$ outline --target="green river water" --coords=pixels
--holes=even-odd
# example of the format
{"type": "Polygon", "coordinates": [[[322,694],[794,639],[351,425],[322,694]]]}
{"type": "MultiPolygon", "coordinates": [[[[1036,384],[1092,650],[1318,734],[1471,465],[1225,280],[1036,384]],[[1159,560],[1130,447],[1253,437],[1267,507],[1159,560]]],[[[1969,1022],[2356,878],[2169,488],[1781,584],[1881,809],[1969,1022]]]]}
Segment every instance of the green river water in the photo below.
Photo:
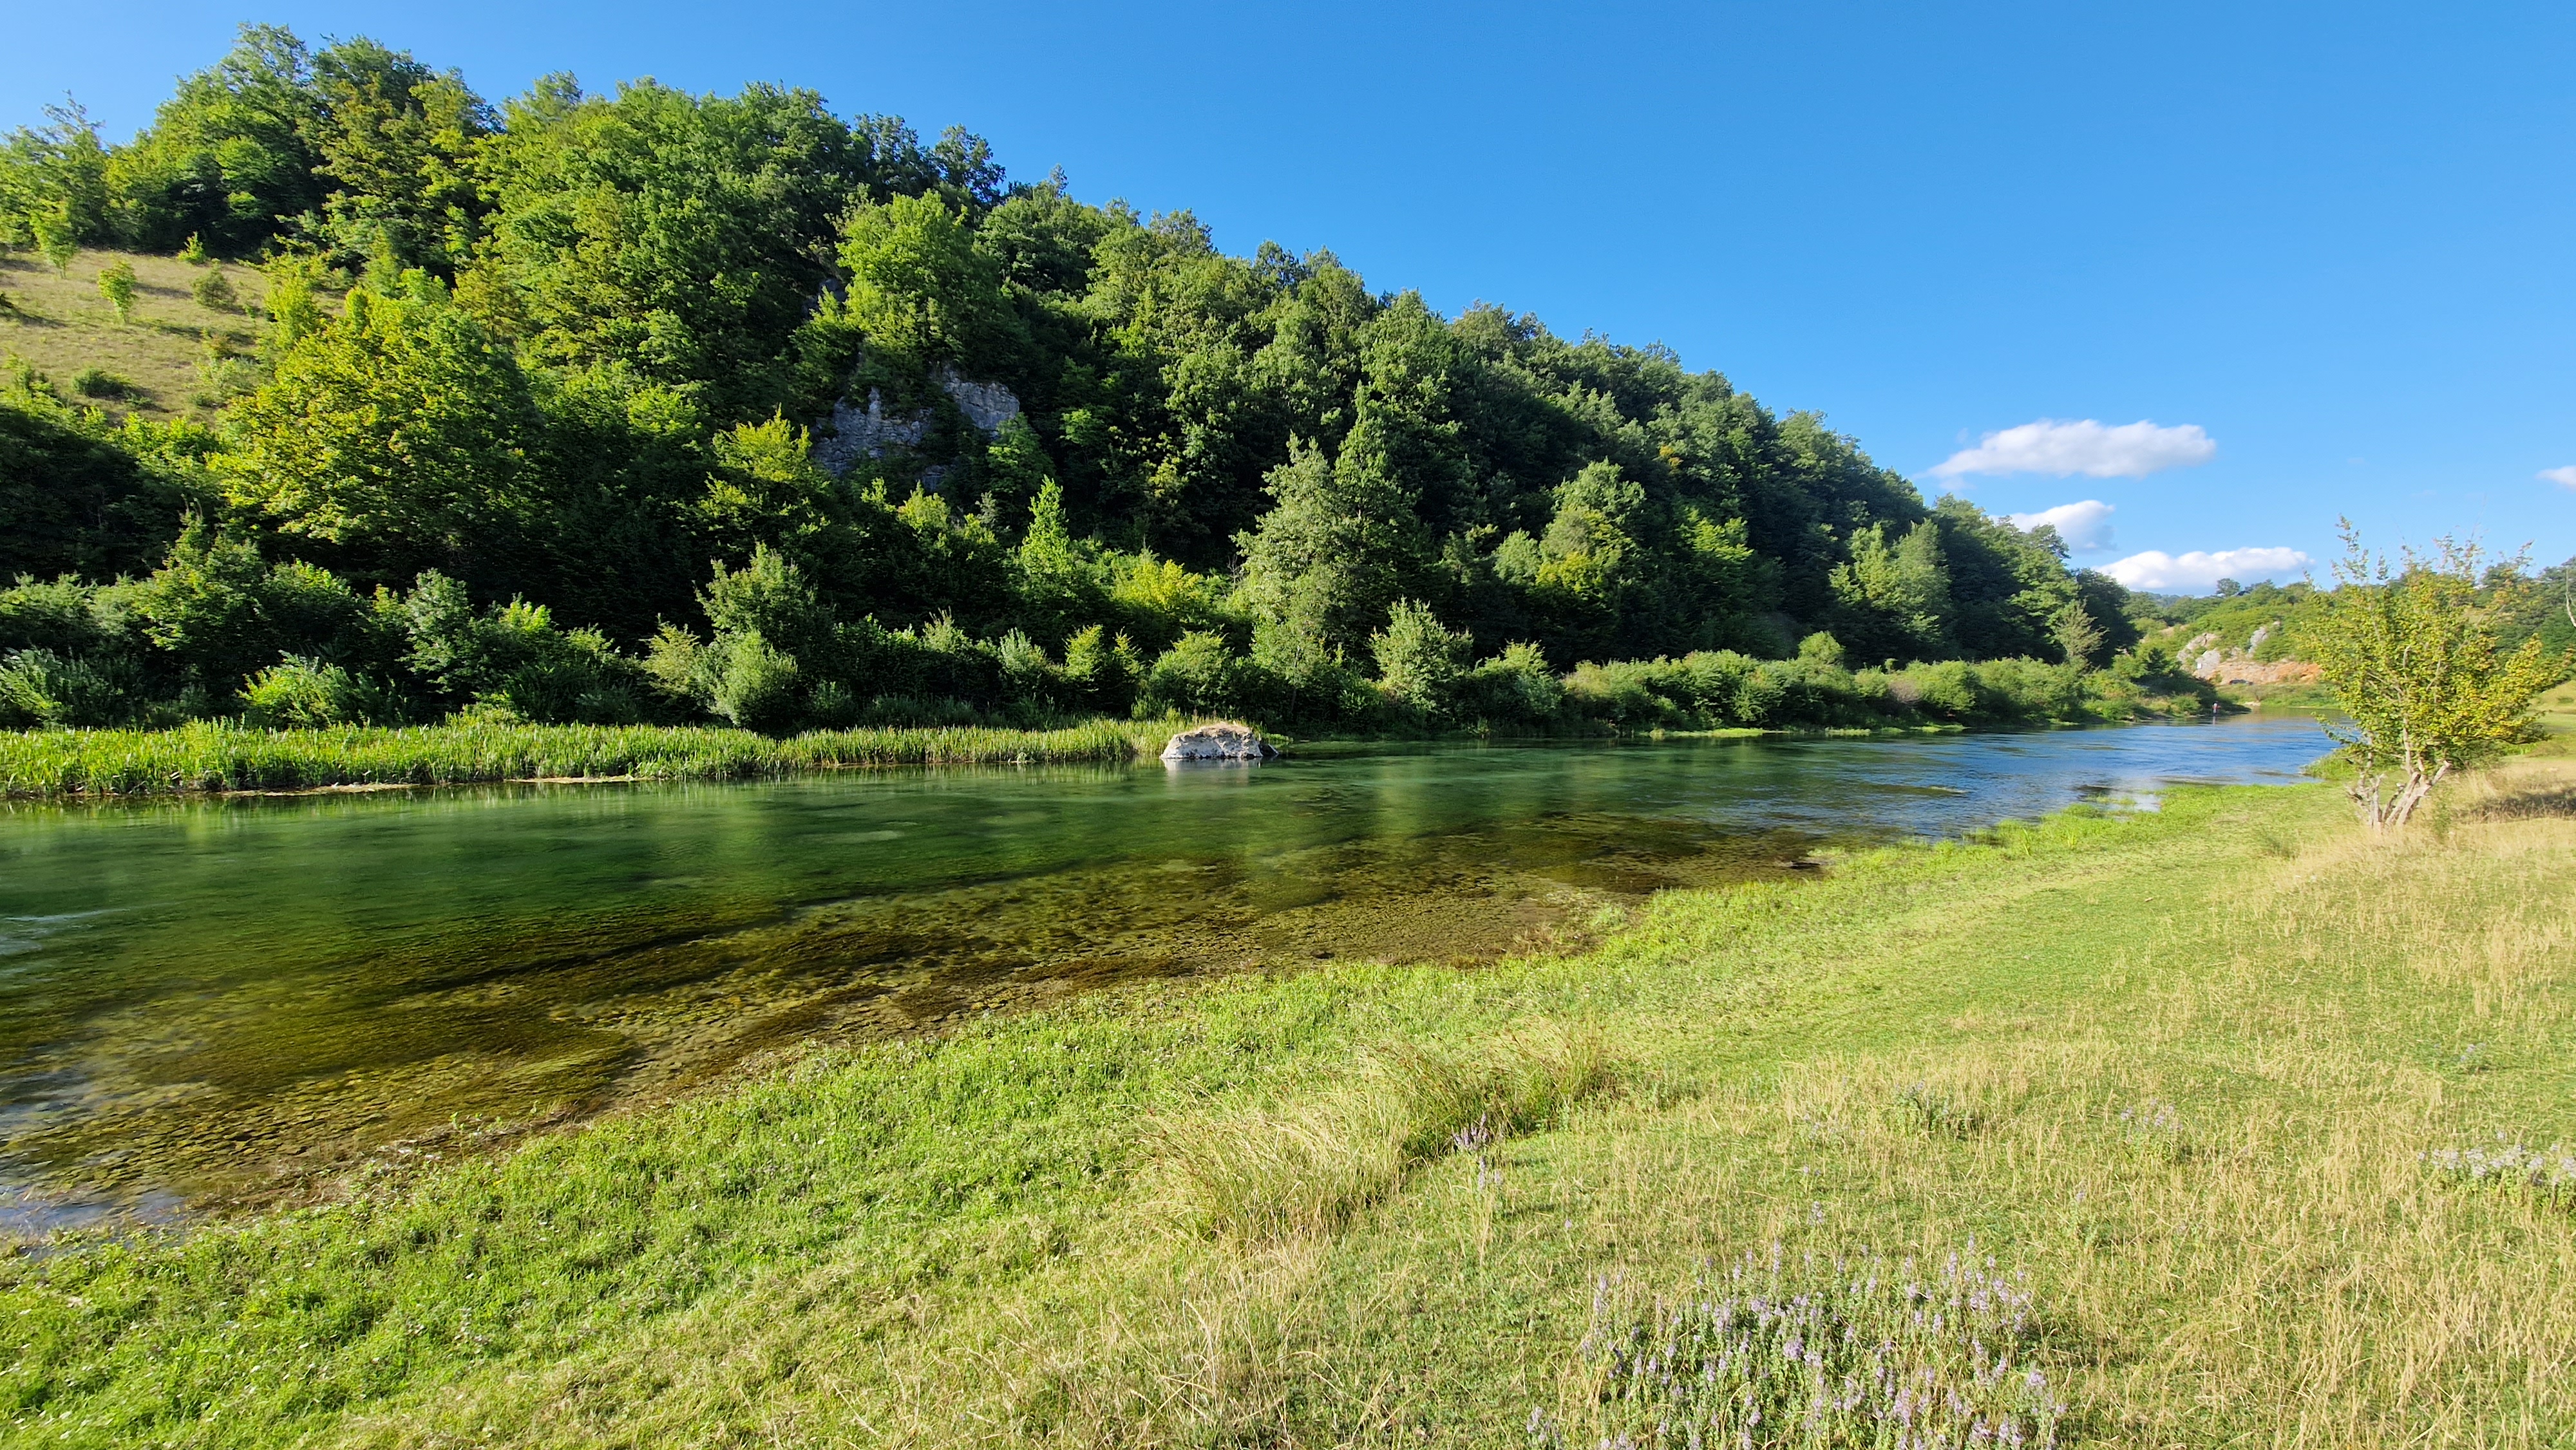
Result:
{"type": "Polygon", "coordinates": [[[1582,942],[1608,909],[1665,889],[1775,873],[1820,846],[1946,835],[2055,810],[2092,794],[2148,795],[2171,781],[2287,781],[2328,746],[2310,719],[2025,734],[1594,745],[1310,749],[1259,767],[1033,769],[847,774],[753,783],[534,786],[95,805],[0,805],[0,1232],[292,1197],[356,1161],[455,1153],[471,1138],[687,1089],[774,1047],[917,1031],[1123,979],[1362,958],[1463,964],[1582,942]]]}

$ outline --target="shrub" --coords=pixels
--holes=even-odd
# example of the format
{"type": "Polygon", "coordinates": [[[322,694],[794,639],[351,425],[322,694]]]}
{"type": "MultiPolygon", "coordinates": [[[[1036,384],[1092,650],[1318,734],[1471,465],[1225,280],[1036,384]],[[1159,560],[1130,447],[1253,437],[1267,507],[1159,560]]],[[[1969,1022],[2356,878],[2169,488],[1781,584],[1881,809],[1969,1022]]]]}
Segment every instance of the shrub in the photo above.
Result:
{"type": "Polygon", "coordinates": [[[102,647],[123,633],[101,617],[96,590],[68,574],[48,583],[21,577],[13,587],[0,591],[0,655],[31,649],[44,649],[60,654],[75,654],[102,647]]]}
{"type": "MultiPolygon", "coordinates": [[[[642,719],[646,670],[621,654],[595,629],[558,630],[547,607],[516,600],[477,611],[462,584],[431,570],[422,574],[399,610],[410,645],[404,663],[437,685],[452,702],[477,704],[513,718],[540,723],[625,724],[642,719]]],[[[732,686],[705,685],[710,700],[721,687],[735,703],[748,706],[767,701],[772,685],[756,686],[747,675],[732,686]]],[[[737,664],[730,655],[710,660],[693,657],[682,666],[684,682],[693,668],[712,667],[720,672],[737,664]]],[[[746,660],[745,668],[775,670],[746,660]]],[[[756,632],[742,637],[760,642],[756,632]]]]}
{"type": "Polygon", "coordinates": [[[1100,645],[1096,631],[1082,643],[1080,670],[1058,666],[1026,634],[1015,630],[996,643],[979,641],[945,615],[918,629],[887,630],[868,618],[844,624],[791,559],[760,545],[747,566],[731,571],[719,565],[701,600],[713,629],[706,641],[684,628],[665,626],[638,667],[600,643],[590,651],[604,671],[631,672],[632,681],[748,729],[775,732],[890,718],[920,718],[916,705],[937,701],[939,714],[977,722],[1008,706],[1022,720],[1050,719],[1063,703],[1126,695],[1135,671],[1132,653],[1100,645]]]}
{"type": "Polygon", "coordinates": [[[1466,633],[1445,628],[1427,605],[1406,599],[1393,605],[1388,626],[1371,637],[1370,646],[1379,668],[1379,687],[1392,701],[1423,716],[1436,717],[1448,713],[1452,693],[1464,672],[1472,641],[1466,633]]]}
{"type": "Polygon", "coordinates": [[[101,271],[98,278],[98,286],[102,296],[109,302],[120,322],[130,323],[133,319],[137,295],[137,279],[130,262],[121,258],[101,271]]]}
{"type": "Polygon", "coordinates": [[[1690,715],[1688,673],[1666,658],[1649,661],[1584,662],[1565,678],[1565,704],[1580,715],[1635,728],[1688,724],[1690,715]]]}
{"type": "Polygon", "coordinates": [[[1189,631],[1169,650],[1156,659],[1143,679],[1134,713],[1142,719],[1171,714],[1249,714],[1256,701],[1259,670],[1230,647],[1222,636],[1208,631],[1189,631]]]}
{"type": "Polygon", "coordinates": [[[1127,716],[1134,706],[1145,668],[1125,634],[1108,639],[1102,626],[1092,624],[1066,642],[1062,672],[1066,704],[1117,716],[1127,716]]]}
{"type": "Polygon", "coordinates": [[[132,392],[132,385],[127,379],[107,369],[92,366],[83,368],[72,377],[71,384],[73,390],[81,396],[105,400],[124,398],[132,392]]]}
{"type": "Polygon", "coordinates": [[[727,636],[703,655],[706,678],[706,704],[716,715],[742,728],[779,733],[795,725],[802,714],[798,662],[794,656],[770,644],[756,630],[727,636]]]}
{"type": "Polygon", "coordinates": [[[945,615],[918,629],[885,632],[866,622],[846,636],[865,643],[853,663],[858,676],[879,684],[886,691],[957,699],[978,707],[998,706],[1005,696],[1001,663],[994,648],[981,644],[945,615]]]}
{"type": "Polygon", "coordinates": [[[236,354],[227,339],[221,334],[210,329],[202,337],[194,368],[203,387],[196,398],[203,406],[218,407],[253,390],[258,384],[258,371],[249,360],[236,354]]]}
{"type": "Polygon", "coordinates": [[[1787,671],[1779,667],[1779,662],[1766,661],[1758,663],[1738,681],[1729,708],[1729,717],[1737,726],[1766,727],[1787,723],[1785,706],[1788,699],[1787,671]]]}
{"type": "Polygon", "coordinates": [[[58,206],[32,217],[30,223],[39,251],[58,276],[67,276],[70,265],[76,259],[79,248],[74,223],[58,206]]]}
{"type": "Polygon", "coordinates": [[[1953,661],[1911,666],[1900,674],[1911,684],[1912,705],[1926,714],[1952,721],[1964,721],[1980,714],[1980,700],[1974,672],[1965,661],[1953,661]]]}
{"type": "Polygon", "coordinates": [[[1803,655],[1799,660],[1765,661],[1759,666],[1766,709],[1764,724],[1821,727],[1869,727],[1908,717],[1905,708],[1888,689],[1885,679],[1875,677],[1866,689],[1859,678],[1837,666],[1803,655]]]}
{"type": "Polygon", "coordinates": [[[289,657],[251,677],[242,691],[245,723],[266,728],[317,728],[340,725],[393,725],[403,723],[409,713],[404,700],[392,687],[350,672],[343,667],[306,657],[289,657]]]}
{"type": "Polygon", "coordinates": [[[874,727],[958,728],[986,724],[983,713],[968,703],[951,698],[930,698],[908,695],[880,695],[869,701],[859,715],[859,724],[874,727]]]}
{"type": "Polygon", "coordinates": [[[400,653],[399,622],[388,599],[382,613],[327,570],[297,560],[269,566],[252,543],[190,519],[160,570],[132,591],[131,604],[151,644],[212,701],[232,701],[248,676],[292,654],[393,668],[400,653]]]}
{"type": "Polygon", "coordinates": [[[2018,658],[1985,661],[1974,668],[1987,719],[2000,721],[2073,720],[2084,717],[2084,666],[2018,658]]]}
{"type": "Polygon", "coordinates": [[[223,269],[218,268],[201,273],[191,282],[191,298],[200,306],[213,311],[228,312],[238,310],[240,300],[223,269]]]}
{"type": "Polygon", "coordinates": [[[1066,683],[1061,670],[1042,647],[1034,643],[1025,632],[1014,628],[994,644],[994,655],[1008,702],[1054,706],[1066,690],[1066,683]]]}
{"type": "Polygon", "coordinates": [[[130,661],[112,658],[99,660],[61,655],[45,648],[13,652],[0,666],[0,724],[16,727],[78,727],[117,724],[133,719],[140,707],[143,693],[140,672],[130,661]]]}
{"type": "Polygon", "coordinates": [[[1535,644],[1517,642],[1460,677],[1455,687],[1453,710],[1461,718],[1495,724],[1540,725],[1554,719],[1565,700],[1565,687],[1535,644]]]}
{"type": "Polygon", "coordinates": [[[1742,725],[1754,723],[1746,718],[1747,687],[1760,676],[1760,661],[1731,650],[1693,652],[1682,661],[1696,708],[1714,725],[1742,725]]]}

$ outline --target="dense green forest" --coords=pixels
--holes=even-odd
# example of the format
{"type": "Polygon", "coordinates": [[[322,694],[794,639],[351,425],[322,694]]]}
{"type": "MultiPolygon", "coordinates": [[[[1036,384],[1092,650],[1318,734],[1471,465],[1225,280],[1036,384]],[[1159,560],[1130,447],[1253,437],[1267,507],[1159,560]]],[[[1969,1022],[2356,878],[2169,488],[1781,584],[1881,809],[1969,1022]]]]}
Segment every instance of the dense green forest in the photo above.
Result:
{"type": "Polygon", "coordinates": [[[1917,491],[1809,413],[1778,414],[1665,349],[1561,339],[1531,317],[1484,305],[1444,318],[1411,292],[1378,292],[1325,251],[1226,256],[1194,217],[1077,201],[1063,179],[1009,181],[984,141],[955,128],[930,144],[893,117],[837,118],[818,94],[769,86],[699,98],[643,80],[597,96],[559,75],[496,107],[452,73],[362,38],[311,49],[282,28],[246,27],[234,52],[186,81],[131,144],[109,145],[75,108],[11,135],[0,155],[0,243],[61,265],[82,245],[257,267],[265,283],[257,355],[222,359],[216,423],[117,416],[20,363],[0,388],[0,676],[0,724],[147,724],[229,714],[272,725],[437,719],[458,708],[552,722],[725,721],[774,732],[854,723],[1222,710],[1306,729],[1544,725],[1565,719],[1749,725],[2082,715],[2196,688],[2137,654],[2133,601],[2107,577],[2069,568],[2059,539],[1917,491]]]}

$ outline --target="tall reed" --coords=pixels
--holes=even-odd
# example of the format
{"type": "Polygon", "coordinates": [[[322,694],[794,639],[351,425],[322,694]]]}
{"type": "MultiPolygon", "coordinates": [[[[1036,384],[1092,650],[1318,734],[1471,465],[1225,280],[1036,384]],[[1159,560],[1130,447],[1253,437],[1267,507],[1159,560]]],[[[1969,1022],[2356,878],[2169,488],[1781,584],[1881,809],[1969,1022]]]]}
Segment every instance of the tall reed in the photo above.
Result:
{"type": "Polygon", "coordinates": [[[1159,749],[1171,726],[1103,720],[1062,729],[1034,731],[976,727],[866,728],[774,738],[743,730],[707,727],[540,725],[475,721],[407,728],[347,727],[272,732],[207,721],[168,730],[98,729],[0,733],[0,796],[134,795],[200,791],[290,790],[363,785],[434,785],[511,780],[620,777],[657,779],[749,777],[835,769],[896,766],[1127,761],[1159,749]]]}

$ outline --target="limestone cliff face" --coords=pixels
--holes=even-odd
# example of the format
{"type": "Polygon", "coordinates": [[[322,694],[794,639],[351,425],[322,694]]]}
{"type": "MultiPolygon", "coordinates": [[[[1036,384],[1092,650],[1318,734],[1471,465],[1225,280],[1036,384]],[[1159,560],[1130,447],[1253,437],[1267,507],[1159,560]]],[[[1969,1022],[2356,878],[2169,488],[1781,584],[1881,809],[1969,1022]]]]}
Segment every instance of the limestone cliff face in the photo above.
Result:
{"type": "MultiPolygon", "coordinates": [[[[816,440],[812,452],[817,463],[835,477],[846,475],[860,460],[882,458],[890,451],[917,449],[927,435],[935,415],[926,408],[908,416],[887,416],[880,389],[870,388],[864,409],[845,398],[835,403],[830,422],[830,435],[816,440]]],[[[1009,389],[997,383],[979,383],[965,378],[945,365],[933,377],[967,421],[988,437],[995,436],[1007,420],[1021,413],[1021,403],[1009,389]]],[[[924,477],[935,486],[935,470],[924,477]]]]}
{"type": "Polygon", "coordinates": [[[1020,414],[1021,403],[1009,389],[997,383],[978,383],[967,380],[950,368],[943,368],[937,381],[967,419],[989,438],[996,435],[1007,420],[1020,414]]]}
{"type": "Polygon", "coordinates": [[[2244,647],[2215,648],[2221,637],[2215,633],[2202,633],[2185,642],[2179,654],[2193,675],[2216,684],[2273,685],[2316,683],[2320,677],[2319,666],[2304,661],[2290,660],[2261,661],[2254,657],[2281,629],[2281,622],[2276,620],[2255,629],[2244,647]]]}

